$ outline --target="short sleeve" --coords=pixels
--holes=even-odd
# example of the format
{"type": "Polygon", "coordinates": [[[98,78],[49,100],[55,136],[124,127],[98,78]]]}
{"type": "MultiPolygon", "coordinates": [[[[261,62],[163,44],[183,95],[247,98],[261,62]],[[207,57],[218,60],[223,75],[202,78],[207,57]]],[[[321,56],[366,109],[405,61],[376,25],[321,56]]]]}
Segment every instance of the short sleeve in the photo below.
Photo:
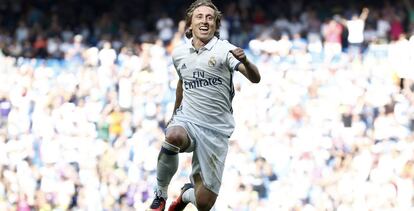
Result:
{"type": "Polygon", "coordinates": [[[172,58],[172,62],[176,70],[178,70],[178,62],[176,58],[177,58],[177,51],[175,48],[172,52],[171,57],[172,58]]]}
{"type": "Polygon", "coordinates": [[[177,59],[177,52],[175,49],[172,54],[172,62],[177,73],[180,79],[182,79],[181,73],[179,67],[179,63],[177,59]]]}

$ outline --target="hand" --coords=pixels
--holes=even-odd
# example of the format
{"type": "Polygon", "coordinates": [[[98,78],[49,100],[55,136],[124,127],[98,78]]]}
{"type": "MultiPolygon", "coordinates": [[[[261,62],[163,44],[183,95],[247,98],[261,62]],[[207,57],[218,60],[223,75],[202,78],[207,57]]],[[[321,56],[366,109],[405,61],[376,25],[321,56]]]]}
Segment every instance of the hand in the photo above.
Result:
{"type": "Polygon", "coordinates": [[[230,51],[236,59],[243,63],[246,63],[247,62],[247,58],[244,52],[244,50],[238,47],[239,48],[233,49],[235,50],[230,50],[230,51]]]}
{"type": "Polygon", "coordinates": [[[366,7],[365,6],[362,10],[363,15],[364,14],[368,14],[370,12],[368,8],[366,7]]]}

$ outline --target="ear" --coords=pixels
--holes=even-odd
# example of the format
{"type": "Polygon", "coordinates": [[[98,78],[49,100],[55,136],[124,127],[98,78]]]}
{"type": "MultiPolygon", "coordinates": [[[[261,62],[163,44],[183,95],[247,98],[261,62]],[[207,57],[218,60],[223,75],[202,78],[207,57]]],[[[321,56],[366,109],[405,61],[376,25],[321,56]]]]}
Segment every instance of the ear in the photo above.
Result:
{"type": "Polygon", "coordinates": [[[187,38],[191,38],[192,36],[192,31],[190,28],[185,31],[185,35],[187,38]]]}

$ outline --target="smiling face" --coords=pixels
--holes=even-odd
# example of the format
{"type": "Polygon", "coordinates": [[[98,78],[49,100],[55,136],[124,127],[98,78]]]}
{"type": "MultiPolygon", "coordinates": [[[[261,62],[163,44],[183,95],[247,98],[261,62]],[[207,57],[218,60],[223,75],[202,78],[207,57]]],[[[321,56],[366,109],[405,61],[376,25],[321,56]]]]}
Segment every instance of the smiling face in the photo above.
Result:
{"type": "Polygon", "coordinates": [[[200,6],[195,9],[193,14],[191,20],[190,30],[192,30],[193,38],[194,36],[195,41],[198,40],[204,42],[202,43],[207,43],[214,35],[216,31],[216,20],[214,14],[215,14],[213,8],[206,6],[200,6]]]}
{"type": "Polygon", "coordinates": [[[219,39],[219,30],[221,23],[221,13],[213,3],[209,0],[197,0],[190,5],[186,12],[185,23],[186,30],[185,34],[187,38],[193,38],[193,45],[194,41],[201,44],[206,44],[213,36],[217,36],[219,39]]]}

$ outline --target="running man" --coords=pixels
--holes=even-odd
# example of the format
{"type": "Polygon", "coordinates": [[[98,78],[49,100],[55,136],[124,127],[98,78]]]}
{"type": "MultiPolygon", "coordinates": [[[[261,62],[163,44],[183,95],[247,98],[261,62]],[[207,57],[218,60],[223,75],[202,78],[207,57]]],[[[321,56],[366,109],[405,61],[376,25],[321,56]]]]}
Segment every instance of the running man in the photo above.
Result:
{"type": "Polygon", "coordinates": [[[185,184],[182,189],[181,195],[169,207],[169,211],[183,210],[188,203],[193,203],[199,211],[206,211],[211,209],[214,205],[220,189],[226,155],[228,150],[228,139],[231,135],[235,125],[232,113],[232,99],[234,95],[234,88],[232,82],[234,71],[238,71],[253,83],[259,83],[260,75],[257,67],[247,59],[244,50],[218,38],[221,19],[221,13],[210,0],[197,0],[191,4],[187,11],[185,19],[187,28],[186,35],[191,42],[176,47],[172,54],[173,62],[179,77],[177,85],[174,112],[166,131],[166,137],[158,157],[157,172],[157,188],[155,192],[155,197],[149,209],[161,211],[165,209],[169,184],[178,167],[178,153],[187,152],[193,152],[192,163],[191,183],[185,184]]]}

